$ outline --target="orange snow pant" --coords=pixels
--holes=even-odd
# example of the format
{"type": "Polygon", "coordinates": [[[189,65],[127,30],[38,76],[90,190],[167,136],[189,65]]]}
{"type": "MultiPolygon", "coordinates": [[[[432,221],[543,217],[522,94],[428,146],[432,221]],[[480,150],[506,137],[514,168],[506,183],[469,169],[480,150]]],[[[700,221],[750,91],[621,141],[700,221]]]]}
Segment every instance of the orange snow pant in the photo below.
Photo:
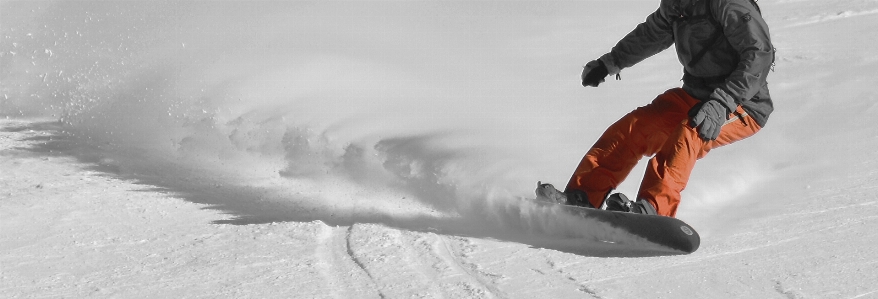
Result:
{"type": "Polygon", "coordinates": [[[628,175],[641,158],[645,156],[652,156],[647,167],[637,198],[649,201],[656,209],[659,215],[674,217],[691,172],[697,160],[703,157],[712,149],[744,139],[755,134],[762,128],[740,107],[725,122],[717,139],[712,141],[706,141],[700,138],[695,128],[690,126],[688,111],[700,101],[691,96],[681,88],[673,88],[660,95],[651,103],[629,113],[608,128],[587,153],[579,164],[567,185],[567,189],[577,189],[586,193],[591,204],[595,207],[600,207],[607,193],[616,188],[628,175]]]}

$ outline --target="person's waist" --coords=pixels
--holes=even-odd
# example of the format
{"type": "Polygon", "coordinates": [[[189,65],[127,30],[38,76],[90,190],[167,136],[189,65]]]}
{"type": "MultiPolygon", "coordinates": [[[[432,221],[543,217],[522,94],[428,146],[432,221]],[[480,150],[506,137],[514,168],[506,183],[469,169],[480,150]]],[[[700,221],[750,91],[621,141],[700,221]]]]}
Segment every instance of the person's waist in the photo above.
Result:
{"type": "Polygon", "coordinates": [[[684,89],[694,97],[700,100],[704,101],[708,100],[710,95],[714,89],[723,85],[728,76],[720,76],[702,77],[693,75],[687,72],[685,72],[682,80],[684,89]]]}
{"type": "Polygon", "coordinates": [[[694,87],[709,87],[712,89],[725,83],[725,81],[728,77],[728,75],[714,76],[705,77],[701,76],[697,76],[693,75],[688,72],[684,72],[683,80],[684,84],[690,85],[694,87]]]}

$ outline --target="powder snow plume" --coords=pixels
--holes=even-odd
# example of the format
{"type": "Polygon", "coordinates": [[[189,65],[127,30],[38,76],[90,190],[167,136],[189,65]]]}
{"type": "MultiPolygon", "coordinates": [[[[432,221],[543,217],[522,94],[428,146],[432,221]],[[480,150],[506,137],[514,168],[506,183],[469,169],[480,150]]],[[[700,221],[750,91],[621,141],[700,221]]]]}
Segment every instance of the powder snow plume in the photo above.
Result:
{"type": "Polygon", "coordinates": [[[162,188],[186,198],[232,214],[229,219],[218,222],[241,223],[320,220],[330,223],[381,222],[417,228],[473,232],[481,225],[534,231],[554,231],[567,236],[576,224],[548,223],[553,216],[522,201],[520,189],[533,185],[502,151],[477,145],[494,142],[482,137],[499,135],[481,132],[474,137],[467,128],[484,127],[484,116],[468,114],[481,105],[454,92],[457,84],[472,84],[465,78],[449,78],[431,73],[443,63],[443,50],[414,57],[399,57],[394,51],[404,45],[375,46],[374,39],[396,40],[393,24],[385,24],[378,18],[365,18],[375,32],[346,32],[352,28],[315,28],[353,15],[356,8],[328,4],[331,16],[304,3],[244,2],[60,2],[3,2],[4,24],[2,50],[2,115],[16,117],[52,117],[66,134],[48,145],[54,150],[71,152],[101,169],[162,188]],[[424,71],[413,71],[402,65],[416,60],[425,65],[424,71]],[[340,39],[353,44],[339,46],[340,39]]]}

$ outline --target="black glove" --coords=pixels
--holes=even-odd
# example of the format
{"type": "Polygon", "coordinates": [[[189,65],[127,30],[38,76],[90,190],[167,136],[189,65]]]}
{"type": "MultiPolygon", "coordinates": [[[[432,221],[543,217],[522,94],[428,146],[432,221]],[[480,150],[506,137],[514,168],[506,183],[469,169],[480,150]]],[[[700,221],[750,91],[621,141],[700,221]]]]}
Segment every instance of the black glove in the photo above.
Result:
{"type": "Polygon", "coordinates": [[[585,65],[582,75],[582,85],[586,87],[590,86],[593,87],[597,87],[600,83],[605,82],[605,78],[610,74],[606,66],[602,61],[598,60],[594,60],[585,65]]]}
{"type": "Polygon", "coordinates": [[[690,125],[694,128],[696,128],[701,138],[706,141],[716,140],[720,132],[723,125],[728,119],[730,112],[727,107],[717,100],[713,99],[706,102],[700,103],[695,106],[689,111],[690,125]]]}

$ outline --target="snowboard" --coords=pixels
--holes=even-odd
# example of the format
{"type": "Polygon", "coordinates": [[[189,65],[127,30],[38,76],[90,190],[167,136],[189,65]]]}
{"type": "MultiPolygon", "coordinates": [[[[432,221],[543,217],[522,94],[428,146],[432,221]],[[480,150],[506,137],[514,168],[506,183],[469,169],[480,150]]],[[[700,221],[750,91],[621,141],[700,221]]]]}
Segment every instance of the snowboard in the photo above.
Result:
{"type": "Polygon", "coordinates": [[[554,218],[566,218],[577,219],[573,225],[581,228],[577,231],[585,231],[584,235],[589,235],[593,232],[601,232],[590,236],[602,242],[609,243],[621,250],[641,250],[648,251],[657,246],[665,249],[666,253],[675,254],[689,254],[695,252],[700,246],[700,237],[696,230],[681,220],[670,217],[654,215],[647,215],[616,211],[610,211],[535,200],[534,202],[543,213],[549,213],[554,218]],[[624,240],[637,239],[639,242],[624,243],[612,241],[619,238],[624,240]]]}

